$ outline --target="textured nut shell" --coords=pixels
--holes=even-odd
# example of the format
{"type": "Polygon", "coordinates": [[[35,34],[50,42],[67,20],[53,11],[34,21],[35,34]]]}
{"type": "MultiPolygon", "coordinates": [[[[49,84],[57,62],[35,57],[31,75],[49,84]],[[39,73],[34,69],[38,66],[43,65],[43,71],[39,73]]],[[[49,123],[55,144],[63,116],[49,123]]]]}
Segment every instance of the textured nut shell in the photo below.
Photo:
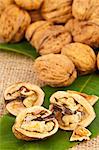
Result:
{"type": "Polygon", "coordinates": [[[92,48],[87,45],[79,43],[73,43],[69,44],[64,47],[63,48],[61,52],[61,54],[68,56],[72,61],[75,65],[80,75],[81,74],[87,74],[93,72],[96,68],[96,56],[92,48]]]}
{"type": "Polygon", "coordinates": [[[97,59],[97,65],[99,71],[99,54],[98,52],[97,59]]]}
{"type": "Polygon", "coordinates": [[[72,41],[71,34],[70,36],[69,32],[65,31],[65,28],[63,26],[59,25],[54,25],[52,26],[51,26],[47,29],[44,31],[43,30],[42,37],[42,41],[40,45],[41,45],[39,49],[38,50],[39,54],[42,55],[48,54],[52,53],[57,54],[61,52],[61,50],[64,46],[72,41]]]}
{"type": "Polygon", "coordinates": [[[53,121],[55,124],[54,128],[51,132],[42,134],[38,133],[37,133],[26,131],[25,130],[21,128],[21,123],[22,121],[25,117],[27,113],[31,114],[32,113],[36,113],[36,112],[44,110],[47,111],[47,112],[50,116],[51,112],[43,107],[39,106],[33,106],[35,107],[28,108],[22,111],[17,117],[14,125],[12,129],[12,130],[14,134],[18,139],[27,140],[28,140],[43,139],[48,137],[54,134],[58,131],[58,123],[56,119],[53,119],[53,121]]]}
{"type": "MultiPolygon", "coordinates": [[[[79,104],[83,106],[86,110],[88,114],[88,115],[85,119],[80,122],[79,121],[79,125],[83,126],[84,127],[88,127],[86,126],[90,125],[90,123],[94,120],[96,116],[93,108],[88,102],[87,100],[86,102],[86,99],[80,95],[75,93],[71,93],[63,91],[57,91],[57,92],[53,94],[50,98],[50,103],[54,104],[54,98],[58,98],[56,99],[64,97],[68,97],[68,95],[74,98],[78,103],[79,104]]],[[[62,124],[59,124],[60,128],[64,130],[73,130],[75,129],[69,126],[65,127],[66,126],[62,126],[62,124]]]]}
{"type": "Polygon", "coordinates": [[[47,86],[48,85],[55,87],[56,85],[56,87],[67,86],[71,84],[72,84],[72,82],[76,79],[77,75],[74,64],[72,62],[69,58],[63,55],[59,54],[47,54],[49,55],[44,55],[36,59],[34,63],[34,69],[35,73],[39,80],[44,82],[47,86]]]}
{"type": "Polygon", "coordinates": [[[16,100],[14,101],[9,102],[6,106],[7,111],[11,114],[15,116],[17,116],[21,111],[25,109],[25,107],[21,101],[16,100]]]}
{"type": "Polygon", "coordinates": [[[29,16],[27,12],[23,10],[22,10],[15,5],[9,5],[4,11],[1,16],[0,19],[0,43],[4,43],[12,41],[11,40],[15,42],[18,41],[16,42],[20,41],[23,37],[25,30],[29,24],[30,22],[31,21],[29,16]]]}
{"type": "Polygon", "coordinates": [[[99,17],[99,12],[98,14],[99,8],[99,1],[97,0],[85,0],[87,1],[81,0],[75,0],[73,1],[72,10],[73,15],[76,19],[83,20],[89,20],[93,18],[94,19],[99,17]]]}
{"type": "Polygon", "coordinates": [[[87,129],[81,126],[77,126],[73,132],[70,138],[70,141],[79,141],[86,140],[90,140],[89,136],[91,136],[91,132],[87,129]],[[76,134],[77,131],[78,134],[76,134]],[[79,135],[80,134],[82,135],[79,135]]]}
{"type": "Polygon", "coordinates": [[[38,29],[44,25],[47,25],[45,24],[50,25],[52,23],[45,21],[38,21],[36,22],[35,22],[29,25],[26,31],[26,32],[25,36],[28,41],[31,42],[32,45],[32,39],[34,34],[38,29]]]}
{"type": "Polygon", "coordinates": [[[58,0],[54,0],[54,1],[52,0],[48,1],[50,0],[45,0],[42,5],[41,9],[42,15],[46,20],[51,21],[57,23],[66,23],[66,21],[72,17],[72,12],[71,14],[72,6],[71,8],[72,4],[72,0],[68,1],[69,0],[60,0],[62,1],[58,0]]]}
{"type": "Polygon", "coordinates": [[[99,29],[99,26],[97,24],[90,21],[81,21],[74,19],[72,19],[68,21],[65,26],[66,30],[70,32],[72,34],[73,40],[73,41],[83,43],[88,45],[92,47],[99,47],[99,31],[98,33],[99,29]]]}
{"type": "Polygon", "coordinates": [[[40,10],[35,10],[33,11],[29,11],[29,14],[31,18],[31,22],[33,22],[31,23],[36,22],[44,19],[42,18],[40,10]]]}
{"type": "MultiPolygon", "coordinates": [[[[37,94],[37,100],[35,102],[34,101],[32,105],[34,106],[36,105],[41,106],[43,103],[45,94],[44,93],[42,89],[36,85],[28,83],[22,82],[18,83],[17,83],[10,86],[5,90],[4,94],[4,98],[6,102],[8,102],[7,106],[6,104],[6,109],[9,110],[7,111],[13,115],[17,116],[21,111],[22,110],[28,106],[25,107],[25,98],[22,103],[21,99],[19,102],[19,98],[16,96],[8,95],[9,92],[10,94],[12,90],[13,92],[17,91],[22,87],[26,87],[28,90],[33,91],[37,94]]],[[[31,99],[32,101],[32,98],[31,99]]]]}
{"type": "Polygon", "coordinates": [[[39,9],[43,1],[44,0],[36,0],[30,1],[32,0],[25,0],[27,1],[23,0],[15,0],[16,4],[21,7],[27,10],[32,10],[39,9]]]}
{"type": "Polygon", "coordinates": [[[99,100],[99,97],[95,95],[90,95],[83,93],[75,91],[67,90],[67,92],[71,93],[75,93],[80,95],[86,99],[92,106],[99,100]]]}
{"type": "Polygon", "coordinates": [[[4,10],[8,5],[13,4],[14,0],[0,0],[0,16],[4,10]]]}

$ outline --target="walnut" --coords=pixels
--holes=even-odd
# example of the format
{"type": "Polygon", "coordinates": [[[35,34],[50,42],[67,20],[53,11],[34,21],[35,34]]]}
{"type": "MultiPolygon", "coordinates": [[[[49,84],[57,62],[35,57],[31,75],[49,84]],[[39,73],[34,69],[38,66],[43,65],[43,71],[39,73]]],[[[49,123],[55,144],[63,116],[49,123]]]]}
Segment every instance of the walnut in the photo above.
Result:
{"type": "Polygon", "coordinates": [[[31,21],[32,23],[38,21],[43,20],[43,18],[40,12],[40,10],[31,10],[33,11],[29,11],[29,14],[31,18],[31,21]]]}
{"type": "Polygon", "coordinates": [[[30,23],[31,20],[29,15],[26,11],[22,10],[15,5],[9,5],[4,11],[1,16],[0,19],[0,43],[15,42],[17,42],[21,40],[24,36],[25,31],[27,27],[30,23]]]}
{"type": "Polygon", "coordinates": [[[99,53],[98,51],[97,60],[97,65],[99,71],[99,53]]]}
{"type": "Polygon", "coordinates": [[[39,9],[43,1],[44,0],[14,0],[18,6],[27,10],[32,10],[39,9]]]}
{"type": "Polygon", "coordinates": [[[72,17],[72,0],[45,0],[42,5],[41,9],[42,15],[44,18],[45,19],[49,21],[51,21],[57,23],[66,23],[66,21],[72,17]]]}
{"type": "Polygon", "coordinates": [[[62,54],[68,56],[72,61],[75,65],[79,73],[79,74],[84,75],[82,74],[87,74],[93,72],[96,68],[96,56],[92,48],[87,45],[80,43],[73,43],[69,44],[64,47],[63,48],[61,52],[62,54]]]}
{"type": "Polygon", "coordinates": [[[49,55],[45,55],[37,58],[34,63],[34,69],[36,77],[40,80],[39,81],[43,82],[47,85],[49,85],[53,87],[70,86],[68,85],[72,84],[75,79],[76,79],[77,75],[74,64],[72,62],[68,57],[60,54],[47,54],[49,55]]]}
{"type": "Polygon", "coordinates": [[[53,53],[60,53],[62,48],[63,47],[67,44],[71,42],[72,40],[70,33],[65,30],[64,26],[60,25],[54,25],[49,22],[45,21],[41,21],[34,23],[29,26],[26,33],[26,39],[30,42],[32,46],[34,46],[39,54],[42,55],[53,53]],[[38,28],[35,27],[38,26],[38,28]],[[44,22],[46,23],[43,23],[44,22]]]}
{"type": "Polygon", "coordinates": [[[66,30],[70,32],[72,36],[74,42],[78,42],[86,44],[92,47],[99,47],[99,25],[98,25],[92,21],[81,21],[74,19],[70,19],[66,24],[65,26],[66,30]]]}
{"type": "Polygon", "coordinates": [[[97,17],[98,22],[99,20],[99,0],[85,0],[87,1],[81,0],[74,0],[73,2],[72,9],[72,13],[75,18],[81,20],[92,20],[96,22],[94,23],[98,23],[95,21],[97,17]]]}
{"type": "Polygon", "coordinates": [[[14,0],[0,0],[0,15],[1,15],[5,8],[9,6],[7,5],[13,4],[14,0]]]}

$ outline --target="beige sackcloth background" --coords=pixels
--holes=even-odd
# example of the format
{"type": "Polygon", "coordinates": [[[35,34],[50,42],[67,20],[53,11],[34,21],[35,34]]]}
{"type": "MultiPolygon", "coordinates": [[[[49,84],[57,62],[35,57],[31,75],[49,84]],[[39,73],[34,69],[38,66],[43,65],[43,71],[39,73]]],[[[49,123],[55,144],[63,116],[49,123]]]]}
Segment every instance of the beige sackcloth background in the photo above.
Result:
{"type": "MultiPolygon", "coordinates": [[[[41,85],[41,84],[36,78],[34,75],[33,70],[33,60],[30,58],[23,55],[11,52],[8,52],[0,50],[0,115],[2,115],[3,114],[5,109],[3,97],[3,93],[6,87],[7,87],[11,84],[15,83],[16,82],[25,81],[25,82],[29,81],[31,83],[38,84],[36,85],[41,85]]],[[[69,150],[99,150],[99,135],[98,137],[91,140],[87,142],[83,142],[75,147],[74,147],[69,150]]]]}

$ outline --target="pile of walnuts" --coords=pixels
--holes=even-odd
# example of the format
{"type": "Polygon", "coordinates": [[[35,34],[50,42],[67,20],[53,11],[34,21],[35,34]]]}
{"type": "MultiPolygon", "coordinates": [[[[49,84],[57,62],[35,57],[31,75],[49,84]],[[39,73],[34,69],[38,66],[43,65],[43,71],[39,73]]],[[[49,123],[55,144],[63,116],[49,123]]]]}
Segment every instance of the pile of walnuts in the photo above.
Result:
{"type": "Polygon", "coordinates": [[[0,43],[15,43],[20,41],[24,38],[29,41],[32,46],[36,48],[36,50],[41,56],[35,61],[34,66],[35,73],[38,78],[46,84],[52,86],[68,86],[76,79],[77,75],[85,75],[90,73],[94,71],[98,68],[99,70],[99,53],[97,57],[93,49],[94,48],[99,47],[99,0],[85,0],[87,1],[81,0],[32,0],[34,1],[28,0],[0,0],[0,43]]]}

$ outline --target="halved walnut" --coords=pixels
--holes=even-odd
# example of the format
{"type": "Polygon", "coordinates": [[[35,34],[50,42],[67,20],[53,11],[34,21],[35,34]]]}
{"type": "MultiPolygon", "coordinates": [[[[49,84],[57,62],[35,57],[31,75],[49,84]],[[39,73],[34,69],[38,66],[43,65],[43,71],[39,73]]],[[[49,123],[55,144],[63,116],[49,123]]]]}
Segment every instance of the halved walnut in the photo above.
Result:
{"type": "Polygon", "coordinates": [[[91,136],[91,132],[87,129],[85,127],[81,126],[78,125],[73,132],[72,137],[71,135],[70,141],[79,141],[86,140],[90,140],[89,136],[91,136]]]}
{"type": "Polygon", "coordinates": [[[64,130],[74,130],[75,128],[78,124],[83,126],[86,127],[95,119],[95,115],[96,116],[93,108],[84,97],[74,92],[75,93],[71,92],[59,91],[55,93],[50,97],[50,107],[49,109],[55,114],[56,118],[58,121],[60,128],[64,130]]]}
{"type": "Polygon", "coordinates": [[[26,107],[31,107],[35,105],[42,105],[42,104],[44,100],[44,93],[41,88],[36,85],[31,85],[33,84],[22,82],[24,83],[18,83],[14,84],[11,86],[10,86],[5,90],[4,95],[5,100],[7,103],[6,107],[8,111],[12,114],[16,116],[20,113],[21,109],[23,110],[26,107]]]}
{"type": "Polygon", "coordinates": [[[14,134],[18,139],[27,140],[34,140],[46,138],[54,134],[58,131],[58,123],[54,116],[53,116],[52,112],[51,112],[43,107],[39,106],[33,106],[35,107],[27,108],[18,115],[16,119],[15,123],[12,129],[12,130],[14,134]]]}

